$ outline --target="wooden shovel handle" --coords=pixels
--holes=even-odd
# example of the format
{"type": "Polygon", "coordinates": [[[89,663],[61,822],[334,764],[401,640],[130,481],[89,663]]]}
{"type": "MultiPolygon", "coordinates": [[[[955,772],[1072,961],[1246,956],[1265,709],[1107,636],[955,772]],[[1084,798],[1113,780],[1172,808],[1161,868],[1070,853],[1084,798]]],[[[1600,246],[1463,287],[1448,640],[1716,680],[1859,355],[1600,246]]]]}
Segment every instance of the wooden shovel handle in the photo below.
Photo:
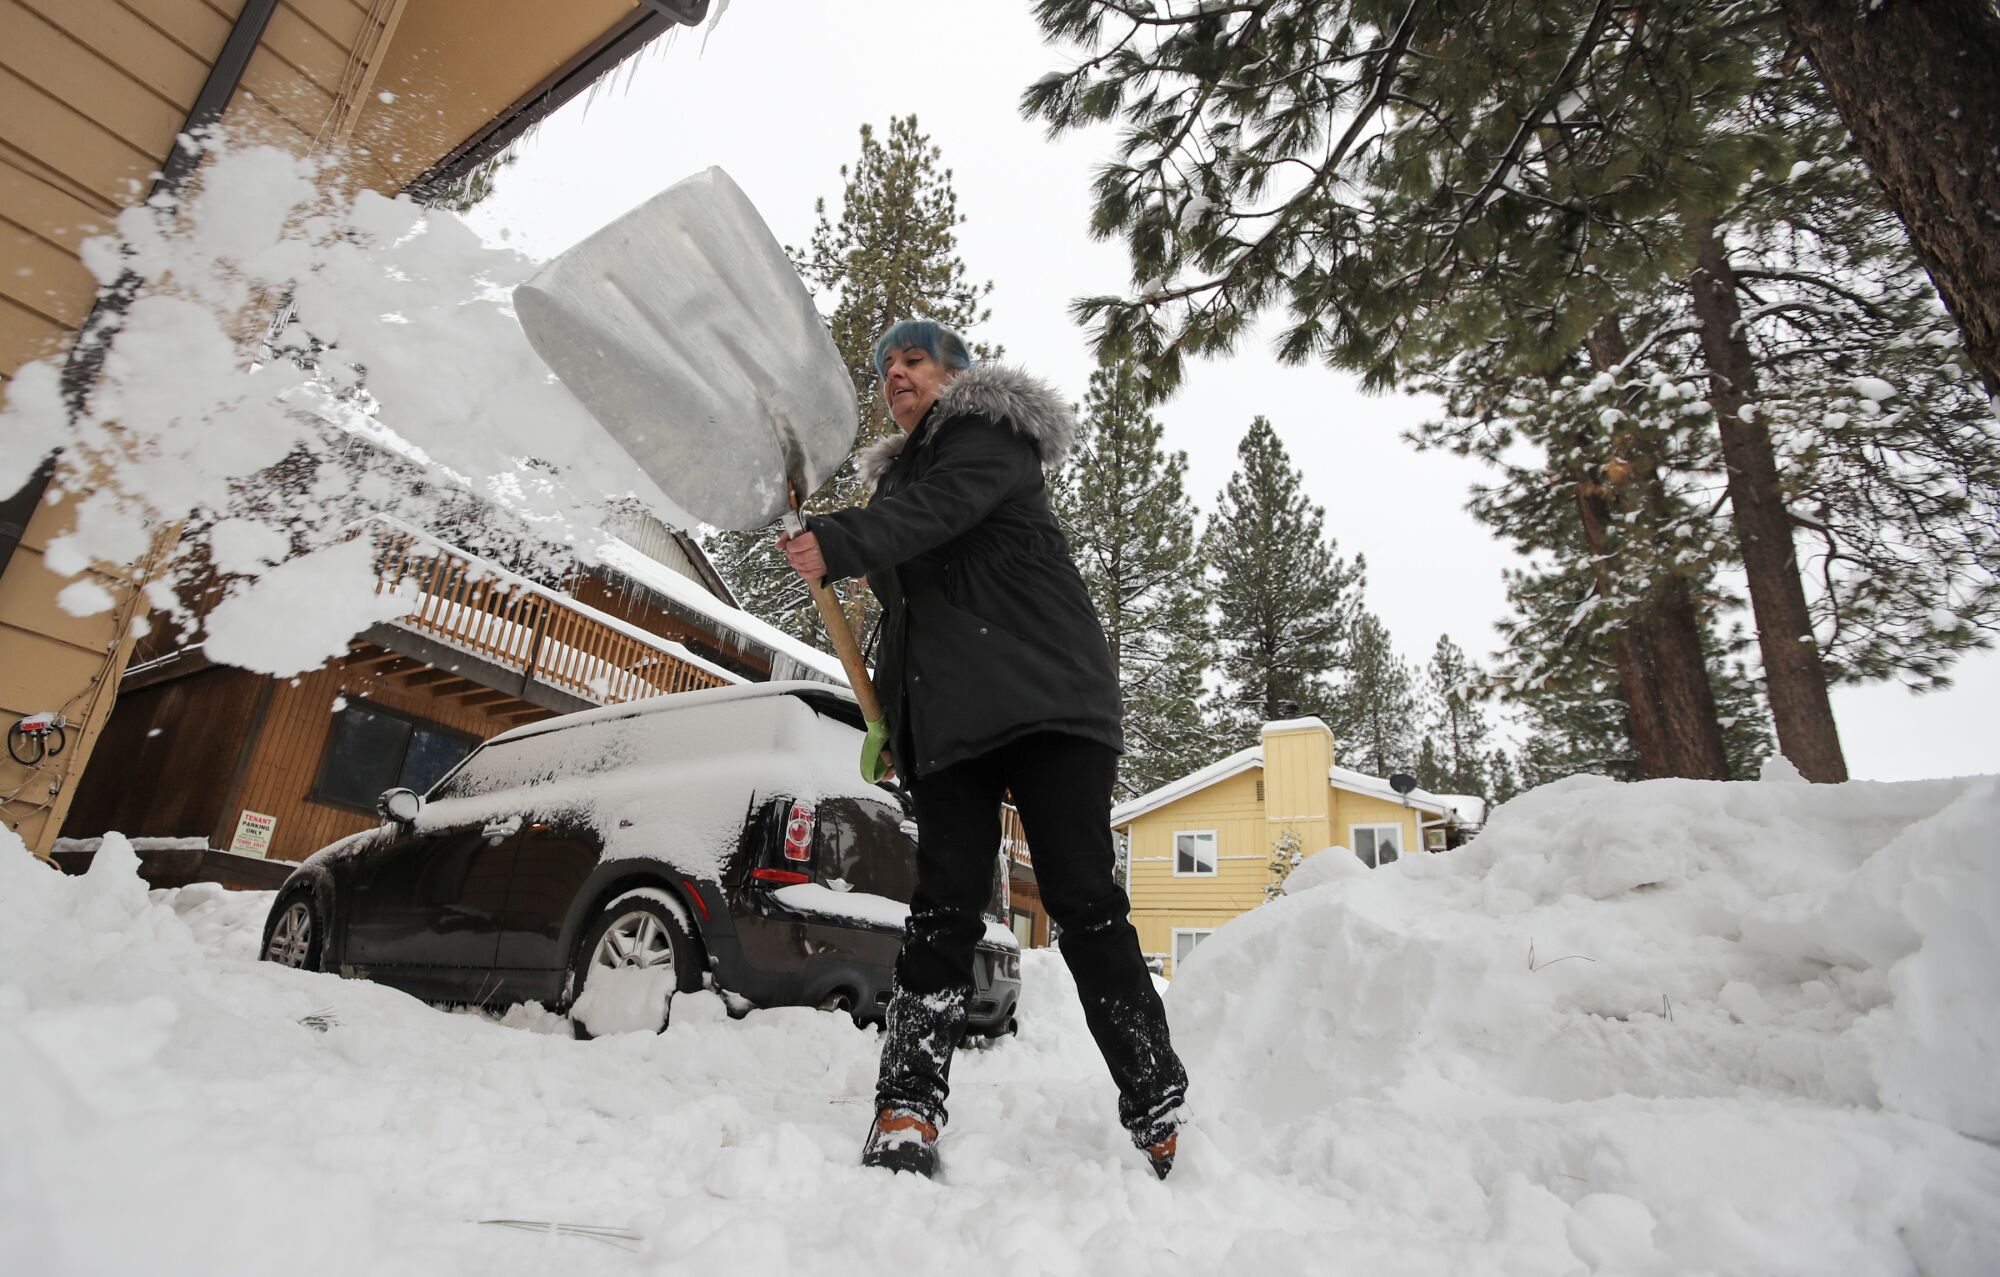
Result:
{"type": "Polygon", "coordinates": [[[821,619],[845,671],[864,719],[872,723],[883,718],[880,703],[863,660],[861,650],[834,592],[823,579],[811,585],[813,597],[821,619]]]}
{"type": "MultiPolygon", "coordinates": [[[[865,665],[859,645],[835,594],[824,579],[811,582],[811,591],[822,622],[840,660],[865,721],[872,724],[882,720],[880,703],[865,665]]],[[[787,479],[788,502],[791,512],[786,526],[795,533],[804,527],[801,505],[803,493],[795,475],[787,479]]]]}

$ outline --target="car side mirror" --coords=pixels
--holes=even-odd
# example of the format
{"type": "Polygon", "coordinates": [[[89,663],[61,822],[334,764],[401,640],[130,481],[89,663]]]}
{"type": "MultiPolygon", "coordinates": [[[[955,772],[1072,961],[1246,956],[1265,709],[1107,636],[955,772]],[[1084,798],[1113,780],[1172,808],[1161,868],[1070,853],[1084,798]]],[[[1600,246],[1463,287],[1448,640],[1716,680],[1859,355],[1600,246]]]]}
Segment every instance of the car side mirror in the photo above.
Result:
{"type": "Polygon", "coordinates": [[[413,824],[421,809],[423,800],[416,792],[408,788],[398,787],[383,792],[378,799],[375,809],[383,819],[401,825],[413,824]]]}

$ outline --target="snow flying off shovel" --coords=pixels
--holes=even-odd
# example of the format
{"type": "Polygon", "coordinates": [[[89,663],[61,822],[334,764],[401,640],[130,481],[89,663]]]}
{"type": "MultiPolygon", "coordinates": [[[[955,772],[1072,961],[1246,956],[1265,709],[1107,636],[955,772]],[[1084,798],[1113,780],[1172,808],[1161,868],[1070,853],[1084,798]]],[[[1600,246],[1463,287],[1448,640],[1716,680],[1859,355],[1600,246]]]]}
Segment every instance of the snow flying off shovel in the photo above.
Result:
{"type": "MultiPolygon", "coordinates": [[[[711,168],[674,185],[562,253],[513,293],[517,315],[533,348],[593,416],[669,496],[692,515],[718,528],[745,532],[797,514],[799,502],[832,475],[853,449],[858,417],[851,379],[803,283],[750,201],[721,168],[711,168]]],[[[870,729],[861,761],[865,778],[879,780],[886,728],[858,646],[832,591],[823,582],[813,585],[814,599],[870,729]]]]}

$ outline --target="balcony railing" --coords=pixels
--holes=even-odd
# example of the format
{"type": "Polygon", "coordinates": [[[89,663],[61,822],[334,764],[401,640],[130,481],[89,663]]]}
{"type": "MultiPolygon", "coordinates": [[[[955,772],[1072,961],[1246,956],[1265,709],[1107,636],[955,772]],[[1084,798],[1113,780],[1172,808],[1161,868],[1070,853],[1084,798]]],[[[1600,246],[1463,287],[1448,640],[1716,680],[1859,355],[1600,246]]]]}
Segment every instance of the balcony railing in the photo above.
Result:
{"type": "Polygon", "coordinates": [[[415,608],[394,624],[598,705],[726,684],[732,680],[698,662],[678,644],[624,624],[487,563],[483,563],[412,532],[396,528],[376,529],[377,593],[408,591],[414,595],[415,608]]]}

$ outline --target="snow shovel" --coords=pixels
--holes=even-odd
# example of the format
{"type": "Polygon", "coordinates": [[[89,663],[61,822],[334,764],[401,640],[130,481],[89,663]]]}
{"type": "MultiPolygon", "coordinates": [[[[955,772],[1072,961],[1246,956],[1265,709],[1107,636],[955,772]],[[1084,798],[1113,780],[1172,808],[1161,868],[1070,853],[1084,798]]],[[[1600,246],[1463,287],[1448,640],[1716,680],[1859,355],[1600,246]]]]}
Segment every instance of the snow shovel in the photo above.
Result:
{"type": "MultiPolygon", "coordinates": [[[[691,515],[720,529],[749,532],[783,518],[789,531],[799,530],[799,502],[832,475],[853,449],[858,414],[849,373],[803,282],[747,197],[721,168],[715,167],[676,183],[557,256],[513,293],[516,312],[531,345],[571,392],[661,489],[691,515]]],[[[857,642],[832,591],[823,580],[812,585],[813,598],[867,723],[861,771],[870,782],[882,779],[886,726],[857,642]]]]}

